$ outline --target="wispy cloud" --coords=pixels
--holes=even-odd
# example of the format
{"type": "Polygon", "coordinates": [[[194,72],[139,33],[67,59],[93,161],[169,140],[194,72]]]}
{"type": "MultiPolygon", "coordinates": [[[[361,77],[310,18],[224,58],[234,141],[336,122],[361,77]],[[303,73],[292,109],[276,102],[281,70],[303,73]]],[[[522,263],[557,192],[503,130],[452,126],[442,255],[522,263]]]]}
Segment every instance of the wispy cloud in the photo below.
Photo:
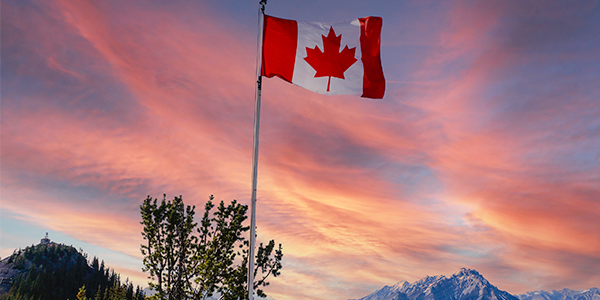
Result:
{"type": "MultiPolygon", "coordinates": [[[[456,3],[438,8],[414,4],[410,18],[433,21],[415,23],[410,34],[400,30],[398,21],[389,21],[383,47],[386,75],[391,81],[384,101],[373,101],[343,96],[326,97],[310,93],[277,79],[264,80],[259,177],[259,238],[281,241],[285,254],[283,275],[268,288],[276,299],[357,298],[385,284],[439,274],[449,274],[464,266],[479,269],[489,280],[512,293],[535,289],[588,288],[598,283],[600,227],[598,204],[600,197],[600,106],[598,102],[598,41],[588,39],[600,29],[597,7],[539,7],[525,3],[475,4],[456,3]]],[[[225,16],[231,24],[219,27],[221,17],[206,3],[192,5],[54,1],[37,3],[3,2],[2,35],[2,177],[3,209],[80,239],[139,258],[140,231],[138,206],[146,196],[183,195],[185,202],[199,206],[212,194],[227,201],[235,198],[247,204],[249,196],[255,56],[254,31],[236,23],[235,16],[225,16]]]]}

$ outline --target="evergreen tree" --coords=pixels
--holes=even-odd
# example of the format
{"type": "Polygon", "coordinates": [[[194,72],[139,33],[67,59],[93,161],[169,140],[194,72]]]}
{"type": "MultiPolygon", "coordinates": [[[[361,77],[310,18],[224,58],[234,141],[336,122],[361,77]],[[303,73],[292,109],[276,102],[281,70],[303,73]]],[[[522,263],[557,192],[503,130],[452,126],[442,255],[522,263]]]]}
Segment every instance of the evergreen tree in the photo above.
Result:
{"type": "MultiPolygon", "coordinates": [[[[150,287],[157,292],[156,299],[205,299],[217,292],[225,299],[239,299],[246,298],[248,293],[246,281],[248,258],[248,242],[243,236],[250,228],[244,224],[248,207],[233,200],[228,206],[222,200],[216,210],[213,202],[214,196],[210,197],[204,208],[204,213],[199,225],[194,222],[195,206],[185,206],[181,197],[176,197],[171,201],[167,201],[165,196],[161,202],[148,196],[140,207],[143,229],[142,235],[146,242],[141,247],[141,251],[144,256],[144,270],[154,282],[149,282],[150,287]]],[[[255,274],[256,281],[254,285],[258,296],[267,297],[259,287],[268,286],[267,278],[271,275],[276,276],[280,275],[282,254],[281,245],[275,250],[275,241],[270,241],[267,246],[260,245],[257,252],[255,274]]]]}
{"type": "Polygon", "coordinates": [[[79,300],[88,300],[88,298],[86,296],[86,289],[84,284],[79,290],[78,294],[76,299],[79,300]]]}
{"type": "MultiPolygon", "coordinates": [[[[30,246],[23,251],[14,252],[11,258],[13,269],[17,269],[17,263],[22,273],[13,279],[12,286],[8,292],[0,297],[1,300],[13,299],[18,300],[33,299],[37,300],[70,299],[79,299],[83,297],[104,300],[104,290],[108,287],[112,287],[115,283],[119,284],[119,276],[113,270],[104,267],[104,261],[99,267],[98,258],[93,259],[90,266],[85,255],[81,254],[74,247],[57,244],[30,246]]],[[[128,287],[124,284],[121,289],[124,296],[128,287]]]]}

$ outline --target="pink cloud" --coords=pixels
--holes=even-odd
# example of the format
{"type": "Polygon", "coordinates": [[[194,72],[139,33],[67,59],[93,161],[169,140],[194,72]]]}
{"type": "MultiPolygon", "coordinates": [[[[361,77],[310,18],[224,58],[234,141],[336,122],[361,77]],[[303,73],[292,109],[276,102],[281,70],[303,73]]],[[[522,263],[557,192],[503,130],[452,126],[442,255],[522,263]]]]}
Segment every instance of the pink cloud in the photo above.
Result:
{"type": "MultiPolygon", "coordinates": [[[[329,97],[315,95],[277,79],[264,80],[259,176],[259,238],[276,240],[285,246],[284,275],[269,287],[276,299],[355,298],[385,284],[439,274],[450,274],[462,266],[478,268],[493,282],[514,293],[530,290],[532,285],[546,288],[567,282],[561,279],[583,270],[578,287],[590,287],[598,277],[597,272],[583,267],[598,260],[598,211],[594,205],[598,195],[598,163],[587,168],[569,166],[570,153],[589,153],[579,149],[596,145],[577,117],[587,113],[591,120],[598,115],[597,104],[590,100],[599,91],[571,88],[562,76],[549,76],[557,89],[529,95],[548,86],[520,72],[518,68],[549,61],[527,57],[504,39],[514,33],[505,23],[511,8],[458,5],[443,15],[443,25],[422,39],[434,44],[415,65],[408,85],[391,85],[385,101],[372,101],[343,96],[329,97]],[[538,113],[509,105],[533,106],[538,113]],[[556,132],[578,133],[563,139],[556,132]]],[[[138,206],[146,195],[183,195],[188,204],[202,205],[210,193],[226,201],[235,198],[247,203],[249,196],[254,76],[254,40],[246,37],[251,30],[235,33],[218,25],[212,12],[169,6],[159,8],[122,4],[117,12],[110,2],[96,3],[59,1],[48,4],[44,17],[28,11],[26,20],[8,20],[26,34],[20,40],[12,33],[4,43],[34,49],[22,40],[40,41],[29,62],[15,65],[10,74],[34,77],[42,88],[26,92],[14,87],[4,97],[2,139],[3,197],[16,198],[6,208],[83,240],[89,237],[101,246],[139,257],[138,206]],[[65,47],[76,53],[70,61],[65,47]],[[29,24],[28,18],[43,24],[29,24]]],[[[415,27],[418,32],[431,32],[431,27],[415,27]]],[[[8,4],[2,9],[17,10],[8,4]]]]}

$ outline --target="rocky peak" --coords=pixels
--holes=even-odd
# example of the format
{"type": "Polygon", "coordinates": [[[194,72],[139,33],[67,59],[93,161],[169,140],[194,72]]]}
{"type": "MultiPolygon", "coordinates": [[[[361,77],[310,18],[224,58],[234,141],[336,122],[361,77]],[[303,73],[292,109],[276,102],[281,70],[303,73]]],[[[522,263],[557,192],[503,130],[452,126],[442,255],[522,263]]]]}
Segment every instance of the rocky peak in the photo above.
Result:
{"type": "Polygon", "coordinates": [[[476,271],[476,270],[464,268],[460,268],[457,272],[453,274],[453,277],[466,277],[473,276],[482,277],[479,272],[476,271]]]}
{"type": "Polygon", "coordinates": [[[498,290],[495,286],[491,285],[483,276],[476,271],[470,269],[462,268],[449,278],[442,275],[425,277],[411,284],[407,282],[399,283],[391,287],[387,286],[376,292],[370,295],[359,300],[517,300],[517,298],[506,292],[498,290]]]}

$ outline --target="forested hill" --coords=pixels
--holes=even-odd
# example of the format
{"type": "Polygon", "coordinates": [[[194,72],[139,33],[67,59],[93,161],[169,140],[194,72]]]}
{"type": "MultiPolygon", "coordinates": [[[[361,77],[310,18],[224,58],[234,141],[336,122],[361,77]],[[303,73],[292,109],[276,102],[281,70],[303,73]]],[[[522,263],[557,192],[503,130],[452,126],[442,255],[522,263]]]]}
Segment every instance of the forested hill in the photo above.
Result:
{"type": "Polygon", "coordinates": [[[121,282],[120,276],[111,269],[107,267],[95,257],[89,261],[87,255],[70,246],[50,242],[45,244],[40,244],[17,250],[11,256],[0,261],[0,300],[27,299],[45,300],[62,299],[84,299],[84,292],[86,298],[92,299],[139,300],[144,299],[143,293],[139,286],[135,288],[130,281],[121,282]]]}

